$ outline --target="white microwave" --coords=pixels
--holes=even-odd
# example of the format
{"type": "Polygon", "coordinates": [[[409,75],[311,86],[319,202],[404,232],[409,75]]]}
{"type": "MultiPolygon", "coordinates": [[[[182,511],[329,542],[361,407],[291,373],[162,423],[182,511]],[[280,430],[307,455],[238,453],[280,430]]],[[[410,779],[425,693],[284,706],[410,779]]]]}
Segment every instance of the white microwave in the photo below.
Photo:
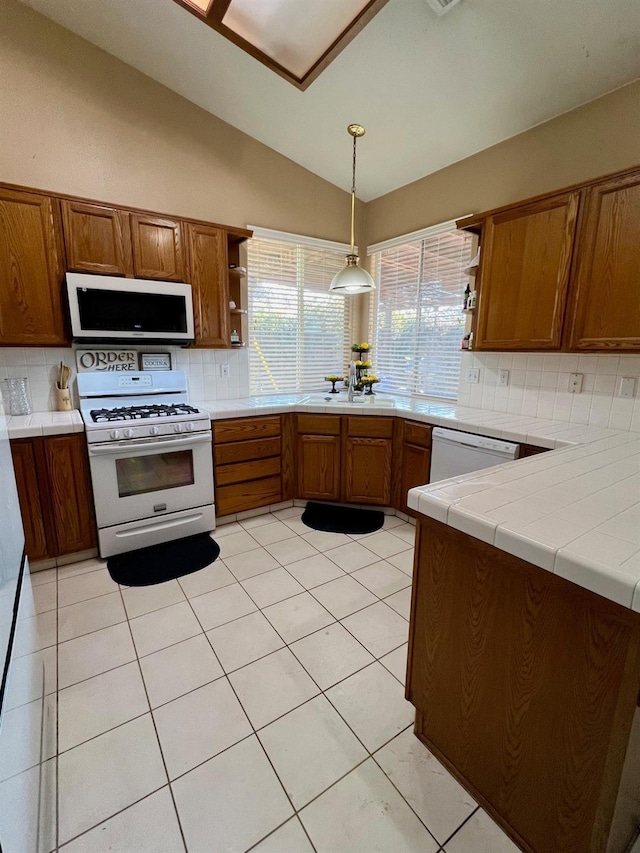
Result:
{"type": "Polygon", "coordinates": [[[72,336],[74,340],[99,342],[132,341],[188,343],[194,341],[194,322],[191,284],[134,279],[79,273],[66,273],[66,279],[72,336]]]}

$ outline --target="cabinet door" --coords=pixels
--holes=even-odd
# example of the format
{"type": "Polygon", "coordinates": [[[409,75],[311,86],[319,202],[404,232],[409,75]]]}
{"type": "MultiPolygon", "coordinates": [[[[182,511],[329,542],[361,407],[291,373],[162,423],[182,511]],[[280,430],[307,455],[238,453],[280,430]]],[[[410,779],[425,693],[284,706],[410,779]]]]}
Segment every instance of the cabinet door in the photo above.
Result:
{"type": "Polygon", "coordinates": [[[41,195],[0,188],[0,345],[67,345],[62,304],[63,273],[62,252],[59,237],[60,233],[56,203],[53,199],[41,195]]]}
{"type": "Polygon", "coordinates": [[[72,271],[98,273],[110,275],[133,276],[132,253],[127,212],[101,205],[62,200],[65,245],[68,269],[72,271]]]}
{"type": "Polygon", "coordinates": [[[182,242],[181,225],[179,221],[142,214],[130,214],[134,271],[135,277],[172,281],[185,281],[184,256],[182,242]]]}
{"type": "Polygon", "coordinates": [[[340,435],[317,435],[299,434],[297,440],[298,457],[297,461],[298,469],[298,489],[299,497],[314,500],[340,500],[340,435]]]}
{"type": "Polygon", "coordinates": [[[92,495],[85,438],[83,433],[44,438],[44,451],[53,529],[52,533],[57,541],[57,555],[65,554],[96,547],[96,535],[92,495]]]}
{"type": "Polygon", "coordinates": [[[44,559],[53,555],[49,549],[46,535],[45,520],[45,512],[42,504],[38,479],[35,448],[33,440],[19,440],[10,442],[25,539],[25,548],[28,558],[32,561],[44,559]]]}
{"type": "Polygon", "coordinates": [[[488,217],[482,233],[481,280],[475,348],[487,350],[552,350],[560,348],[580,194],[575,192],[528,204],[488,217]]]}
{"type": "Polygon", "coordinates": [[[392,461],[393,445],[391,439],[379,438],[347,437],[345,441],[344,476],[344,497],[346,501],[386,506],[391,506],[392,480],[392,461]]]}
{"type": "Polygon", "coordinates": [[[640,350],[640,171],[589,188],[586,195],[584,223],[581,234],[575,283],[574,313],[570,341],[571,348],[586,350],[640,350]]]}
{"type": "Polygon", "coordinates": [[[407,493],[412,488],[429,483],[430,465],[430,449],[413,444],[405,443],[402,450],[402,470],[400,504],[401,510],[414,516],[417,514],[407,506],[407,493]]]}
{"type": "Polygon", "coordinates": [[[193,291],[196,345],[210,347],[230,347],[230,341],[226,235],[223,229],[202,225],[187,223],[189,254],[189,276],[193,291]]]}

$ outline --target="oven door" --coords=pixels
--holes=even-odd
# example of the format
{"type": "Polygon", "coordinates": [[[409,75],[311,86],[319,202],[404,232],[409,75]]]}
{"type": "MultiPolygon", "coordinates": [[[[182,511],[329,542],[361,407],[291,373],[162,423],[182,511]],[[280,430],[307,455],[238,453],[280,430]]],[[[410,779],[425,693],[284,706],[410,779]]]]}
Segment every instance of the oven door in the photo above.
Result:
{"type": "Polygon", "coordinates": [[[88,446],[97,522],[100,528],[141,519],[160,517],[169,513],[213,504],[214,496],[211,431],[186,436],[131,440],[88,446]]]}

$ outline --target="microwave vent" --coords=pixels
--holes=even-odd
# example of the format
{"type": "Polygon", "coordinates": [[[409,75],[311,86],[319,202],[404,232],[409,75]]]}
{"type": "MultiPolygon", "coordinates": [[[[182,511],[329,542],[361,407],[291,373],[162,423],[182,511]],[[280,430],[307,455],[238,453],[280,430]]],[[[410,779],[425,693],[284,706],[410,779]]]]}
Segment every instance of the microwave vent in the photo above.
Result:
{"type": "Polygon", "coordinates": [[[461,1],[459,0],[425,0],[437,15],[441,16],[447,12],[461,1]]]}

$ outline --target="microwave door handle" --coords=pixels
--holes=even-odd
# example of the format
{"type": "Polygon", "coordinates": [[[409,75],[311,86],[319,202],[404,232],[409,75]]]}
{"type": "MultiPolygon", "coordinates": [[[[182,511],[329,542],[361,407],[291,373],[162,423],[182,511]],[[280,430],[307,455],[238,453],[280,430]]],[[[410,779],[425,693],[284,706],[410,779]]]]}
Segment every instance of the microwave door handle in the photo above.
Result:
{"type": "Polygon", "coordinates": [[[196,444],[205,443],[211,443],[212,439],[209,432],[191,434],[180,438],[171,438],[157,441],[145,442],[139,439],[128,442],[123,441],[111,444],[101,445],[89,445],[89,456],[110,455],[115,455],[125,450],[137,449],[141,451],[161,449],[166,450],[181,446],[188,445],[192,446],[196,444]]]}

